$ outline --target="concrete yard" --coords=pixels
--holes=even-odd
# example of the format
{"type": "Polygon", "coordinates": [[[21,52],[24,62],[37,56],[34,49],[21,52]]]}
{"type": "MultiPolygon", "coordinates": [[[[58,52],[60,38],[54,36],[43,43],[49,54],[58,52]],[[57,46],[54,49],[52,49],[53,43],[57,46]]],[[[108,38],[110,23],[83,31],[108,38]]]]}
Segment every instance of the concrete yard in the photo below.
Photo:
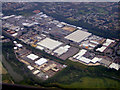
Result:
{"type": "Polygon", "coordinates": [[[71,56],[72,56],[78,52],[79,50],[79,49],[75,47],[71,47],[67,52],[59,57],[60,58],[64,60],[65,60],[71,56]]]}

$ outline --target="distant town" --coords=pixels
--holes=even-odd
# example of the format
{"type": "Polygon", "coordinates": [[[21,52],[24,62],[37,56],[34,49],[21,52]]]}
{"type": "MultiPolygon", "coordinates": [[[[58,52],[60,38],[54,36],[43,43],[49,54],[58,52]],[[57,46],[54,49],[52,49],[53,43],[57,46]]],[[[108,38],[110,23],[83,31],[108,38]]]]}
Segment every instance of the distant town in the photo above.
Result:
{"type": "Polygon", "coordinates": [[[51,55],[56,57],[64,61],[68,59],[75,62],[81,63],[85,65],[92,66],[96,66],[100,65],[104,66],[108,68],[112,68],[116,70],[119,70],[120,66],[120,43],[119,39],[114,39],[104,38],[93,34],[88,32],[88,30],[81,27],[78,27],[74,25],[56,20],[56,19],[38,10],[36,10],[32,11],[36,14],[27,17],[20,15],[13,15],[5,16],[1,13],[2,19],[2,25],[3,29],[2,30],[4,34],[0,36],[1,40],[1,42],[8,42],[11,40],[6,36],[9,36],[15,39],[12,39],[12,41],[14,45],[14,52],[18,61],[24,63],[31,72],[38,77],[44,80],[45,80],[54,75],[58,72],[67,67],[67,65],[63,64],[60,63],[48,58],[46,58],[37,53],[33,52],[27,48],[24,44],[30,45],[32,47],[41,51],[48,53],[48,55],[51,55]]]}

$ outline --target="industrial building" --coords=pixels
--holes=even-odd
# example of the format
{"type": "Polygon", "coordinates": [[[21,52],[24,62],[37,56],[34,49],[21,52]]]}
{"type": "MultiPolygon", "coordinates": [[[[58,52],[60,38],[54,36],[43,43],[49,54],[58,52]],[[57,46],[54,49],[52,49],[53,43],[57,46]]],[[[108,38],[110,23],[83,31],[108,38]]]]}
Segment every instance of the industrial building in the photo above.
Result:
{"type": "Polygon", "coordinates": [[[113,63],[109,66],[109,68],[113,68],[117,70],[119,70],[120,66],[119,64],[113,63]]]}
{"type": "Polygon", "coordinates": [[[97,48],[96,51],[104,52],[107,48],[108,47],[102,46],[101,48],[97,48]]]}
{"type": "Polygon", "coordinates": [[[35,61],[35,65],[36,64],[40,66],[45,63],[49,61],[48,60],[44,58],[40,58],[39,60],[35,61]]]}
{"type": "Polygon", "coordinates": [[[106,41],[104,42],[102,47],[96,49],[96,51],[104,52],[109,46],[110,44],[115,42],[115,41],[110,39],[106,39],[106,41]]]}
{"type": "Polygon", "coordinates": [[[100,37],[95,35],[91,35],[91,36],[85,39],[81,42],[79,46],[86,49],[92,50],[97,46],[100,44],[102,44],[102,43],[104,39],[100,37]]]}
{"type": "Polygon", "coordinates": [[[46,48],[50,50],[52,50],[63,44],[63,43],[49,38],[46,38],[36,44],[39,46],[39,45],[46,48]]]}
{"type": "Polygon", "coordinates": [[[70,46],[68,45],[64,46],[62,46],[57,49],[54,51],[53,52],[58,54],[58,56],[59,56],[65,53],[69,50],[70,46]]]}
{"type": "Polygon", "coordinates": [[[95,57],[90,61],[95,64],[96,63],[101,61],[103,59],[101,58],[95,57]]]}
{"type": "Polygon", "coordinates": [[[94,55],[92,59],[85,56],[85,55],[87,52],[87,50],[83,49],[81,50],[77,53],[77,54],[73,56],[73,58],[86,64],[93,63],[94,64],[101,61],[102,59],[103,58],[94,57],[94,55]]]}
{"type": "MultiPolygon", "coordinates": [[[[44,58],[40,56],[35,55],[37,54],[30,53],[32,52],[28,50],[23,47],[24,48],[22,48],[15,50],[16,54],[16,55],[20,56],[18,58],[20,61],[21,62],[27,65],[27,68],[31,71],[32,71],[33,74],[44,80],[49,79],[47,78],[51,77],[57,72],[61,70],[63,70],[61,69],[65,67],[64,66],[54,61],[44,58]]],[[[67,45],[64,47],[68,48],[70,46],[67,45]]],[[[13,40],[14,44],[18,43],[15,41],[14,41],[13,40]]]]}
{"type": "Polygon", "coordinates": [[[69,40],[71,40],[78,43],[80,42],[91,35],[92,34],[81,30],[77,30],[67,36],[65,38],[69,40]]]}
{"type": "Polygon", "coordinates": [[[9,15],[11,16],[5,16],[1,18],[3,19],[8,19],[16,16],[14,15],[9,15]]]}
{"type": "Polygon", "coordinates": [[[103,45],[107,47],[112,43],[116,41],[110,39],[106,39],[106,41],[103,45]]]}
{"type": "Polygon", "coordinates": [[[32,22],[34,23],[22,23],[23,26],[30,27],[39,23],[35,22],[32,22]]]}
{"type": "Polygon", "coordinates": [[[73,56],[73,58],[77,58],[78,59],[82,56],[88,51],[84,49],[83,49],[81,50],[77,53],[77,54],[73,56]]]}
{"type": "Polygon", "coordinates": [[[26,67],[29,69],[32,70],[35,68],[30,65],[26,67]]]}
{"type": "Polygon", "coordinates": [[[36,59],[40,57],[34,54],[30,54],[26,57],[34,61],[36,59]]]}

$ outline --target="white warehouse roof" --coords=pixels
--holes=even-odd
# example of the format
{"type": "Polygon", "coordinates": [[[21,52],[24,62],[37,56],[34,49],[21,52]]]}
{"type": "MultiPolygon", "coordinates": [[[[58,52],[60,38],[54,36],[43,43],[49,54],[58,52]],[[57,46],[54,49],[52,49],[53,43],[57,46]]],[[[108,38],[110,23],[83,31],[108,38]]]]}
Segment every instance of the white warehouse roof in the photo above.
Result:
{"type": "Polygon", "coordinates": [[[16,15],[11,15],[9,16],[5,16],[1,19],[7,19],[15,16],[16,15]]]}
{"type": "Polygon", "coordinates": [[[77,53],[77,54],[73,56],[73,58],[77,58],[78,59],[84,55],[87,51],[88,50],[83,49],[78,52],[80,53],[77,53]]]}
{"type": "Polygon", "coordinates": [[[70,47],[71,46],[68,45],[60,47],[53,52],[58,53],[56,54],[61,55],[66,52],[67,52],[70,47]]]}
{"type": "Polygon", "coordinates": [[[39,73],[41,71],[37,70],[32,73],[35,75],[39,73]]]}
{"type": "Polygon", "coordinates": [[[16,44],[17,47],[22,47],[24,45],[20,44],[16,44]]]}
{"type": "Polygon", "coordinates": [[[32,60],[34,60],[38,58],[38,56],[34,54],[30,54],[26,57],[32,60]]]}
{"type": "Polygon", "coordinates": [[[18,47],[14,47],[14,50],[18,49],[16,48],[18,47]]]}
{"type": "Polygon", "coordinates": [[[94,48],[96,45],[90,44],[89,45],[89,46],[94,48]]]}
{"type": "Polygon", "coordinates": [[[108,67],[113,68],[117,70],[119,70],[120,66],[119,64],[113,63],[108,67]]]}
{"type": "Polygon", "coordinates": [[[30,66],[27,66],[28,69],[33,70],[35,68],[33,67],[29,65],[30,66]]]}
{"type": "Polygon", "coordinates": [[[43,58],[38,59],[40,60],[35,61],[35,64],[40,65],[41,65],[47,62],[47,59],[43,58]]]}
{"type": "Polygon", "coordinates": [[[90,42],[96,44],[100,44],[98,42],[91,40],[90,41],[90,42]]]}
{"type": "Polygon", "coordinates": [[[85,57],[81,57],[79,60],[83,62],[88,64],[88,62],[89,64],[91,60],[85,57]]]}
{"type": "Polygon", "coordinates": [[[18,16],[14,17],[18,19],[24,17],[20,15],[18,16]]]}
{"type": "Polygon", "coordinates": [[[15,33],[11,35],[13,36],[13,37],[18,35],[18,33],[15,33]]]}
{"type": "Polygon", "coordinates": [[[105,43],[102,45],[109,46],[112,42],[116,42],[114,40],[108,39],[107,39],[105,43]]]}
{"type": "Polygon", "coordinates": [[[90,61],[93,63],[99,62],[99,61],[103,59],[101,58],[95,57],[90,61]]]}
{"type": "Polygon", "coordinates": [[[17,41],[13,41],[14,44],[17,44],[17,41]]]}
{"type": "Polygon", "coordinates": [[[36,48],[41,50],[45,49],[43,47],[39,46],[38,46],[36,48]]]}
{"type": "Polygon", "coordinates": [[[97,49],[97,51],[104,52],[104,50],[108,47],[103,46],[102,47],[97,49]]]}
{"type": "Polygon", "coordinates": [[[63,44],[63,43],[49,38],[45,38],[45,39],[37,43],[37,45],[39,45],[49,49],[52,50],[59,46],[63,44]]]}
{"type": "Polygon", "coordinates": [[[73,41],[78,43],[85,39],[86,38],[92,34],[81,30],[78,30],[74,32],[65,37],[65,38],[73,41]]]}

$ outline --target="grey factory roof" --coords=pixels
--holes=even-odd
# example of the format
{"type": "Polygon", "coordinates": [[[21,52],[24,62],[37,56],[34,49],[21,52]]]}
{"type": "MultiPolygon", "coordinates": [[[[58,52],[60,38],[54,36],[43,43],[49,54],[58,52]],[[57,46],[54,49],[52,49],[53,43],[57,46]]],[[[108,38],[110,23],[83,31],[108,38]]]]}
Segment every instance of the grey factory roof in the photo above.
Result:
{"type": "Polygon", "coordinates": [[[73,41],[78,43],[85,39],[86,38],[92,34],[81,30],[78,30],[74,32],[65,37],[65,38],[73,41]]]}
{"type": "Polygon", "coordinates": [[[39,45],[49,49],[52,50],[59,46],[63,44],[63,43],[49,38],[45,38],[45,39],[37,43],[37,45],[39,45]]]}
{"type": "Polygon", "coordinates": [[[111,63],[111,62],[105,59],[103,59],[99,62],[101,63],[105,65],[105,66],[109,66],[111,63]]]}

